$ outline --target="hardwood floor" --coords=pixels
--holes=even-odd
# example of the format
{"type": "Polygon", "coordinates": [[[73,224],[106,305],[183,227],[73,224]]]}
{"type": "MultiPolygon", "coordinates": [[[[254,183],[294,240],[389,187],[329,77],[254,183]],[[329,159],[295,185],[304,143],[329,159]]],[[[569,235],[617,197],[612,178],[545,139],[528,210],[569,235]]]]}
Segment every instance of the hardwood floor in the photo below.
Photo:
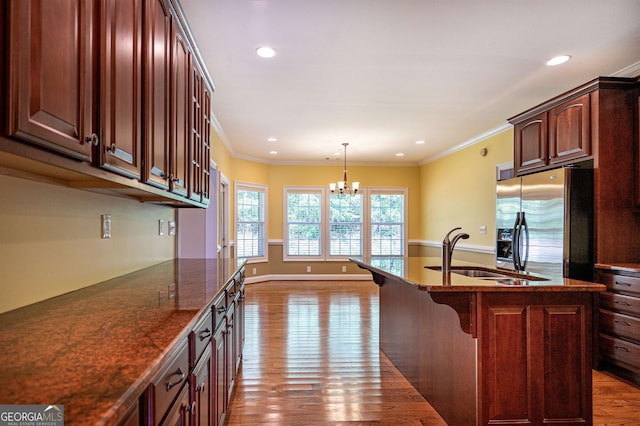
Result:
{"type": "MultiPolygon", "coordinates": [[[[227,420],[227,425],[445,425],[438,414],[404,378],[378,348],[378,289],[372,282],[301,281],[297,282],[272,282],[247,285],[246,310],[246,339],[243,364],[227,420]]],[[[640,425],[640,389],[600,372],[593,371],[593,399],[594,425],[640,425]]]]}

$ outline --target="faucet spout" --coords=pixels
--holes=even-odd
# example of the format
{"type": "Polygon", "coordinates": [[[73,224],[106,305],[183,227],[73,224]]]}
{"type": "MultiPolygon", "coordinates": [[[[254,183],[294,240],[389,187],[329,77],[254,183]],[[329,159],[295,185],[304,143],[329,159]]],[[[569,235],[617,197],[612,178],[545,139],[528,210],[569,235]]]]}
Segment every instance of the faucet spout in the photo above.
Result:
{"type": "Polygon", "coordinates": [[[447,233],[443,240],[442,247],[442,268],[441,268],[443,279],[443,285],[451,285],[451,263],[454,249],[457,242],[461,239],[469,239],[469,234],[460,232],[451,238],[450,239],[450,235],[454,232],[463,228],[457,227],[447,233]]]}

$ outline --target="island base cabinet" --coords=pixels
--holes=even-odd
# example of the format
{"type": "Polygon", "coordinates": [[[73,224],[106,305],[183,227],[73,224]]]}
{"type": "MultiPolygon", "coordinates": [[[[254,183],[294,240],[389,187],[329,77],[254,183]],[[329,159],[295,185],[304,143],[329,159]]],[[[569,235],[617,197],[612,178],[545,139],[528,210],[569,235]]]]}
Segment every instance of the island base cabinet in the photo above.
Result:
{"type": "Polygon", "coordinates": [[[548,424],[563,425],[592,423],[591,359],[592,327],[592,298],[591,294],[561,293],[518,294],[514,293],[479,293],[478,298],[479,320],[478,329],[479,389],[480,424],[548,424]]]}

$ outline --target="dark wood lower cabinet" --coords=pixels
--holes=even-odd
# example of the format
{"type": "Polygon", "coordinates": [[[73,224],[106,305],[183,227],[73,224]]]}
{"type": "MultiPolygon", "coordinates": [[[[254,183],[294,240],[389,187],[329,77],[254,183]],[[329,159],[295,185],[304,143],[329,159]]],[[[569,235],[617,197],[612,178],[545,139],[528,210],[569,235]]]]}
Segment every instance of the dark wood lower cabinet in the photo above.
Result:
{"type": "Polygon", "coordinates": [[[559,286],[557,291],[519,288],[515,290],[479,291],[432,291],[420,287],[391,275],[383,277],[378,276],[376,281],[380,286],[380,345],[385,354],[449,425],[516,425],[547,424],[551,425],[592,424],[592,307],[597,294],[591,291],[565,291],[559,286]]]}
{"type": "Polygon", "coordinates": [[[478,298],[479,318],[478,331],[479,394],[481,418],[480,424],[565,424],[590,423],[592,410],[591,401],[591,310],[592,298],[590,294],[561,294],[551,293],[517,294],[479,293],[478,298]]]}
{"type": "MultiPolygon", "coordinates": [[[[140,399],[140,424],[149,426],[166,425],[213,426],[224,424],[235,382],[241,364],[244,336],[244,309],[238,309],[244,304],[235,302],[244,299],[244,274],[240,273],[232,278],[221,293],[216,296],[209,307],[193,327],[188,338],[177,343],[170,357],[140,399]]],[[[129,426],[138,425],[136,420],[128,416],[120,424],[129,426]]]]}

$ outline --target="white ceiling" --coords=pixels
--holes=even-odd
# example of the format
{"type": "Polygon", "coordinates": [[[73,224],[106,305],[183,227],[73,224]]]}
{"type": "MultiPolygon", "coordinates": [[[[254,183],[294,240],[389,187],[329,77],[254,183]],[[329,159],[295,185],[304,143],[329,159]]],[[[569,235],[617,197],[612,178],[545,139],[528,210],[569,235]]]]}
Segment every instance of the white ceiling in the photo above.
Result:
{"type": "Polygon", "coordinates": [[[215,86],[212,109],[227,147],[233,156],[273,164],[341,164],[341,143],[349,142],[348,164],[415,165],[446,154],[506,125],[506,119],[600,75],[634,76],[640,74],[640,0],[180,0],[215,86]],[[269,44],[279,52],[272,60],[256,57],[255,48],[269,44]],[[566,53],[574,57],[567,63],[553,68],[543,64],[552,56],[566,53]],[[277,142],[267,142],[268,136],[277,138],[277,142]],[[416,140],[425,140],[425,145],[415,145],[416,140]]]}

